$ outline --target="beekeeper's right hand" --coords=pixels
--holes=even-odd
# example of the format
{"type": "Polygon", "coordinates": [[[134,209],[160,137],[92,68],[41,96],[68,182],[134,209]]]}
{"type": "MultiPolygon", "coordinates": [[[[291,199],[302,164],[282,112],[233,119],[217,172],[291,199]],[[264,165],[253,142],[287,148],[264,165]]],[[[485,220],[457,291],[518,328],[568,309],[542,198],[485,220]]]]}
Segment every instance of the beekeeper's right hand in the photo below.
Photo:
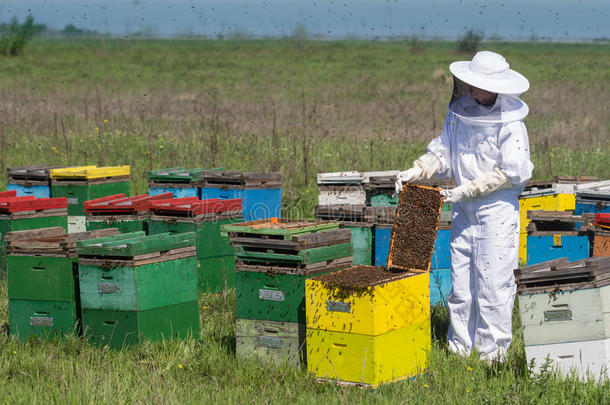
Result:
{"type": "Polygon", "coordinates": [[[395,183],[395,195],[398,196],[401,190],[404,183],[416,182],[420,180],[423,172],[421,168],[417,166],[415,166],[407,170],[399,172],[397,175],[395,183]]]}

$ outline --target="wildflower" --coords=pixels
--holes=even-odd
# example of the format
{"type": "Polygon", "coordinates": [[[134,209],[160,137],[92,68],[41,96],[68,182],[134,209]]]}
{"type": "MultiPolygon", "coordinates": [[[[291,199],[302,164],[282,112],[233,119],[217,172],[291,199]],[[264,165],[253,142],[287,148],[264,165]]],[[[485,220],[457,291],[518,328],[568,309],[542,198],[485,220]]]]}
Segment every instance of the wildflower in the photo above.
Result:
{"type": "Polygon", "coordinates": [[[469,371],[472,371],[473,369],[469,366],[468,365],[466,369],[469,371]]]}
{"type": "Polygon", "coordinates": [[[178,364],[178,368],[181,369],[183,368],[182,364],[178,364]]]}
{"type": "Polygon", "coordinates": [[[17,351],[13,351],[13,354],[17,354],[17,351]]]}
{"type": "Polygon", "coordinates": [[[202,309],[208,309],[211,307],[206,306],[202,306],[202,309]]]}
{"type": "Polygon", "coordinates": [[[471,390],[466,390],[467,393],[471,392],[469,391],[471,390]]]}
{"type": "Polygon", "coordinates": [[[108,119],[104,119],[104,122],[105,124],[109,122],[108,119]]]}
{"type": "Polygon", "coordinates": [[[429,387],[428,384],[424,384],[424,387],[427,388],[429,387]]]}

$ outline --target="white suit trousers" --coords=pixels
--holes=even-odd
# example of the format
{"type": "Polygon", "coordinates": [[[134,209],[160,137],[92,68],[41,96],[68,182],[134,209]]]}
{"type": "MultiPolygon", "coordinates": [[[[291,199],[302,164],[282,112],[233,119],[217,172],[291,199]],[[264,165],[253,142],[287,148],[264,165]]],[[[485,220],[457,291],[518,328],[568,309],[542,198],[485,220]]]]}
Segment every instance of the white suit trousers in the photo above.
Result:
{"type": "Polygon", "coordinates": [[[449,348],[456,353],[467,354],[476,349],[480,357],[492,360],[506,353],[512,340],[511,320],[516,289],[513,272],[518,264],[519,213],[517,200],[510,202],[503,200],[482,203],[475,201],[455,203],[450,243],[453,289],[448,301],[451,325],[449,331],[449,348]]]}

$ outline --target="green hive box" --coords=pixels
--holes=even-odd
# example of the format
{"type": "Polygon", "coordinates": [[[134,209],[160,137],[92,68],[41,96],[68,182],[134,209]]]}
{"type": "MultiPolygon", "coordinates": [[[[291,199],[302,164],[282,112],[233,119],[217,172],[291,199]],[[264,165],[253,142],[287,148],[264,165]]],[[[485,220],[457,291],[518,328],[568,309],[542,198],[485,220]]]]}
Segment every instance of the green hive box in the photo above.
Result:
{"type": "Polygon", "coordinates": [[[270,363],[279,365],[288,364],[295,366],[305,366],[306,362],[306,348],[305,343],[306,325],[297,323],[246,319],[236,319],[236,357],[245,359],[252,358],[256,358],[266,363],[270,363]]]}
{"type": "Polygon", "coordinates": [[[118,215],[110,216],[86,215],[86,227],[87,231],[110,228],[117,228],[122,233],[128,233],[140,231],[147,233],[147,217],[140,215],[118,215]]]}
{"type": "Polygon", "coordinates": [[[24,340],[34,336],[45,338],[78,333],[77,314],[77,307],[75,302],[35,300],[31,300],[9,299],[9,325],[10,334],[24,340]]]}
{"type": "Polygon", "coordinates": [[[361,223],[353,223],[345,222],[341,224],[343,228],[347,228],[351,230],[351,239],[353,254],[353,265],[372,265],[373,258],[372,254],[373,238],[372,225],[361,223]]]}
{"type": "Polygon", "coordinates": [[[95,199],[116,194],[123,193],[127,196],[130,196],[130,180],[124,176],[115,178],[99,179],[77,180],[73,179],[67,180],[52,180],[51,191],[52,197],[66,197],[68,201],[68,215],[72,216],[85,215],[83,206],[84,202],[95,199]]]}
{"type": "Polygon", "coordinates": [[[148,341],[158,341],[163,339],[186,338],[198,338],[200,329],[199,318],[199,305],[197,300],[141,311],[124,311],[100,310],[83,308],[83,335],[95,344],[106,345],[112,348],[118,349],[148,341]]]}
{"type": "Polygon", "coordinates": [[[216,217],[212,220],[203,216],[191,218],[187,217],[160,216],[153,214],[148,223],[148,233],[152,235],[163,233],[178,234],[188,232],[194,232],[196,236],[196,241],[199,275],[199,288],[201,292],[210,292],[214,293],[222,291],[226,288],[233,288],[235,284],[233,248],[230,243],[228,236],[222,235],[220,229],[222,225],[237,223],[242,221],[240,212],[238,217],[220,219],[216,217]]]}
{"type": "Polygon", "coordinates": [[[9,255],[7,259],[8,267],[8,293],[9,299],[26,300],[32,299],[34,300],[74,302],[76,297],[75,280],[76,273],[75,259],[68,257],[57,257],[23,256],[9,255]]]}
{"type": "Polygon", "coordinates": [[[9,232],[35,229],[53,227],[61,227],[67,231],[68,227],[68,222],[66,212],[62,214],[51,214],[47,215],[38,213],[34,217],[30,218],[20,216],[20,218],[16,219],[14,214],[4,215],[0,215],[0,274],[6,274],[7,266],[6,244],[3,237],[9,232]]]}
{"type": "Polygon", "coordinates": [[[157,340],[164,338],[199,336],[199,320],[195,235],[191,232],[176,235],[164,234],[145,236],[143,232],[135,232],[78,243],[80,292],[83,315],[83,333],[94,342],[119,348],[146,340],[157,340]]]}

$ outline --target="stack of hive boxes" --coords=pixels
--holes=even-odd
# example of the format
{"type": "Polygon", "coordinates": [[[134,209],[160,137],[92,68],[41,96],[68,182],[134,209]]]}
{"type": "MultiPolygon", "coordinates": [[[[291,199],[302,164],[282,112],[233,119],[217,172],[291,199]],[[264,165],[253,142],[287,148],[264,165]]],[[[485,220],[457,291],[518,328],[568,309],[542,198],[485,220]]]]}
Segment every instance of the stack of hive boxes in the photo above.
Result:
{"type": "Polygon", "coordinates": [[[338,223],[323,221],[295,221],[271,219],[222,226],[229,234],[236,253],[236,321],[237,355],[242,358],[254,356],[269,362],[280,363],[288,362],[295,365],[305,365],[305,280],[313,276],[352,266],[350,232],[346,229],[339,229],[338,223]]]}
{"type": "Polygon", "coordinates": [[[168,199],[172,198],[172,193],[158,194],[154,196],[140,195],[127,198],[125,194],[121,193],[84,202],[84,208],[86,219],[86,229],[91,230],[102,229],[112,227],[118,228],[123,233],[142,231],[148,234],[148,220],[150,216],[149,201],[155,200],[168,199]]]}
{"type": "Polygon", "coordinates": [[[430,265],[442,203],[439,190],[420,186],[406,186],[401,195],[391,239],[387,268],[367,266],[358,266],[345,270],[316,277],[306,281],[307,347],[308,368],[316,377],[375,387],[383,383],[405,379],[421,373],[427,364],[431,341],[429,274],[430,265]]]}
{"type": "Polygon", "coordinates": [[[235,170],[208,170],[203,172],[204,184],[200,194],[200,199],[241,199],[243,204],[243,220],[250,221],[281,217],[282,178],[279,172],[262,173],[246,172],[235,170]]]}
{"type": "Polygon", "coordinates": [[[148,231],[150,235],[165,233],[177,234],[187,232],[193,232],[196,236],[197,263],[200,292],[219,292],[235,286],[235,279],[233,249],[227,236],[221,234],[220,226],[242,221],[242,203],[240,199],[221,200],[217,199],[200,200],[196,197],[189,197],[185,198],[149,200],[149,206],[152,213],[149,220],[148,231]]]}
{"type": "Polygon", "coordinates": [[[86,228],[85,214],[83,205],[85,201],[116,194],[123,193],[128,196],[130,195],[130,166],[97,167],[93,166],[83,166],[70,168],[50,169],[51,185],[51,196],[56,197],[66,197],[68,204],[68,232],[83,232],[86,228]]]}
{"type": "Polygon", "coordinates": [[[153,196],[160,194],[172,193],[175,198],[196,197],[201,198],[201,188],[203,184],[203,179],[202,174],[204,170],[203,168],[184,169],[183,167],[173,167],[175,168],[160,169],[152,170],[148,172],[149,195],[153,196]]]}
{"type": "Polygon", "coordinates": [[[365,179],[363,174],[358,172],[339,172],[335,173],[319,173],[317,178],[318,190],[318,205],[315,210],[315,217],[320,220],[332,220],[339,221],[341,227],[350,229],[354,264],[371,265],[373,258],[373,224],[367,222],[365,218],[366,201],[365,179]]]}
{"type": "Polygon", "coordinates": [[[578,260],[586,258],[590,256],[590,243],[588,234],[580,230],[583,220],[582,216],[573,215],[570,211],[540,211],[529,211],[527,215],[529,222],[527,229],[527,263],[531,265],[548,261],[564,257],[570,260],[578,260]]]}
{"type": "Polygon", "coordinates": [[[8,247],[8,276],[9,322],[10,333],[26,341],[30,336],[49,337],[78,333],[78,322],[81,317],[77,262],[76,241],[85,240],[118,233],[117,229],[108,229],[92,232],[66,234],[65,228],[59,227],[9,232],[6,236],[8,247]]]}
{"type": "MultiPolygon", "coordinates": [[[[394,196],[394,186],[398,171],[364,172],[350,172],[318,173],[319,202],[316,211],[316,219],[339,220],[341,225],[352,230],[352,241],[354,252],[354,264],[385,266],[389,251],[391,235],[398,198],[394,196]]],[[[431,271],[431,285],[430,298],[432,303],[445,302],[451,290],[450,251],[449,253],[450,230],[452,218],[452,204],[446,202],[442,208],[431,271]]],[[[448,188],[455,186],[451,181],[435,180],[425,184],[429,186],[448,188]]]]}
{"type": "Polygon", "coordinates": [[[49,227],[61,227],[67,229],[67,202],[65,198],[37,198],[33,196],[16,197],[16,190],[12,190],[0,193],[0,273],[6,272],[6,243],[3,238],[8,232],[49,227]]]}
{"type": "Polygon", "coordinates": [[[574,215],[605,213],[610,213],[610,180],[605,181],[595,182],[580,184],[575,187],[575,192],[576,198],[574,215]]]}
{"type": "Polygon", "coordinates": [[[591,177],[565,177],[555,176],[551,181],[529,181],[519,199],[520,221],[519,254],[519,266],[524,266],[528,264],[527,259],[527,227],[529,223],[528,212],[537,210],[552,211],[575,211],[575,188],[577,184],[586,183],[596,180],[591,177]]]}
{"type": "Polygon", "coordinates": [[[78,266],[82,315],[83,334],[93,342],[116,348],[137,344],[145,340],[158,340],[179,337],[199,337],[199,314],[195,241],[195,234],[191,232],[174,235],[164,234],[145,236],[143,232],[134,232],[78,242],[78,266]]]}
{"type": "Polygon", "coordinates": [[[43,165],[31,165],[29,166],[11,167],[7,169],[7,190],[15,190],[18,196],[33,196],[39,198],[51,198],[50,181],[50,169],[56,168],[43,165]]]}
{"type": "Polygon", "coordinates": [[[575,371],[582,378],[589,378],[595,381],[610,378],[610,258],[595,257],[569,263],[567,258],[557,259],[515,270],[515,276],[518,286],[519,305],[528,364],[534,361],[536,373],[549,360],[559,373],[565,376],[575,371]]]}

